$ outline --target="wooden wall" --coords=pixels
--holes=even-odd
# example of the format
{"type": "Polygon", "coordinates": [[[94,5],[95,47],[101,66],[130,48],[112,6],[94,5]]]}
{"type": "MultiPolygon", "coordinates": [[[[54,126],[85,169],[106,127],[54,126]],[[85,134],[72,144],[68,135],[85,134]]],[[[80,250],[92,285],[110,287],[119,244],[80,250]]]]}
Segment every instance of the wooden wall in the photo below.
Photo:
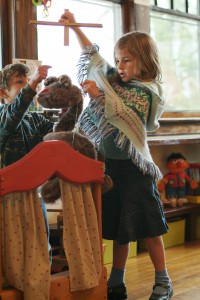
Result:
{"type": "Polygon", "coordinates": [[[31,19],[36,19],[36,10],[31,1],[32,0],[0,0],[0,15],[1,29],[2,51],[2,65],[3,67],[7,64],[12,62],[12,57],[18,58],[37,59],[37,32],[34,26],[29,24],[31,19]]]}

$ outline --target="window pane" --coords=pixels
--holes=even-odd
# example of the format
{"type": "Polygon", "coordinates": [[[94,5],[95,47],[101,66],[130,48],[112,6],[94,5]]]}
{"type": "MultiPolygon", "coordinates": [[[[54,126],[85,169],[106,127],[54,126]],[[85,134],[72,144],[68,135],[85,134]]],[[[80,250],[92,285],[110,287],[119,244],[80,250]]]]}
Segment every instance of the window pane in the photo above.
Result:
{"type": "MultiPolygon", "coordinates": [[[[42,15],[43,6],[38,6],[37,10],[38,14],[38,20],[47,21],[58,21],[61,15],[66,7],[74,13],[77,21],[81,23],[99,23],[103,25],[103,28],[88,28],[84,27],[83,30],[87,35],[91,41],[97,43],[100,47],[101,53],[109,62],[113,64],[113,52],[112,50],[115,42],[122,33],[121,31],[122,27],[121,20],[121,6],[108,1],[85,1],[64,0],[60,1],[52,1],[52,5],[49,11],[49,16],[44,19],[42,15]]],[[[52,65],[52,68],[48,74],[58,76],[62,74],[68,74],[72,79],[75,85],[77,81],[76,78],[77,71],[76,66],[81,50],[75,36],[73,31],[69,28],[69,46],[64,46],[64,29],[59,26],[48,26],[38,25],[38,59],[42,61],[43,64],[48,64],[52,65]]]]}
{"type": "Polygon", "coordinates": [[[192,1],[188,1],[188,13],[192,14],[199,15],[199,7],[200,3],[199,5],[199,0],[194,0],[192,1]]]}
{"type": "Polygon", "coordinates": [[[180,11],[180,12],[184,12],[185,14],[186,10],[186,0],[177,0],[173,1],[174,5],[174,9],[180,11]]]}
{"type": "MultiPolygon", "coordinates": [[[[192,1],[188,1],[188,13],[191,14],[198,15],[200,14],[199,9],[199,4],[200,6],[199,0],[190,0],[192,1]]],[[[151,0],[150,3],[151,5],[155,5],[155,2],[157,7],[168,9],[172,9],[171,4],[171,0],[167,0],[163,1],[164,0],[160,0],[154,1],[156,0],[151,0]]],[[[173,9],[178,11],[186,13],[186,1],[188,0],[174,0],[173,3],[173,9]]]]}
{"type": "Polygon", "coordinates": [[[157,6],[163,8],[170,9],[171,7],[171,0],[164,0],[166,1],[161,0],[157,0],[157,6]]]}
{"type": "Polygon", "coordinates": [[[151,12],[151,34],[157,42],[161,59],[161,64],[163,72],[163,86],[166,97],[167,104],[166,109],[168,111],[200,110],[200,84],[199,86],[200,78],[200,43],[199,45],[200,37],[200,27],[198,22],[191,20],[175,16],[171,16],[155,12],[151,12]]]}
{"type": "Polygon", "coordinates": [[[2,69],[2,61],[3,59],[2,54],[3,56],[2,51],[2,47],[1,42],[2,44],[1,40],[2,42],[1,31],[1,26],[0,29],[0,69],[2,69]]]}

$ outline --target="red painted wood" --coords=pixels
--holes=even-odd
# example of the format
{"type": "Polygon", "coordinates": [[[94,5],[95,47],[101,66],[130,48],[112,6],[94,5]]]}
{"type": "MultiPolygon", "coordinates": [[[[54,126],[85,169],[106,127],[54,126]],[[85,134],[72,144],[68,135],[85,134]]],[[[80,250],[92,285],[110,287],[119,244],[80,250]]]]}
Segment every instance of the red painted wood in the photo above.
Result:
{"type": "Polygon", "coordinates": [[[102,183],[104,175],[104,166],[102,162],[91,159],[79,153],[63,141],[45,141],[36,146],[35,148],[20,160],[9,166],[0,170],[0,195],[4,195],[13,192],[17,192],[31,190],[37,188],[54,175],[58,176],[66,181],[82,184],[91,182],[102,183]]]}

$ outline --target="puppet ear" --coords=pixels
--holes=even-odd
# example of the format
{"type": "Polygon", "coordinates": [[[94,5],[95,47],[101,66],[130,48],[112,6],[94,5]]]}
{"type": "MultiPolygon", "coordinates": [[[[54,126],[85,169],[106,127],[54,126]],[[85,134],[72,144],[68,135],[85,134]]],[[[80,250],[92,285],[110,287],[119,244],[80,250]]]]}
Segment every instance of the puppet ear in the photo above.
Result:
{"type": "Polygon", "coordinates": [[[62,85],[66,88],[70,88],[72,85],[71,78],[70,80],[69,76],[65,75],[61,75],[58,79],[59,83],[62,85]]]}
{"type": "Polygon", "coordinates": [[[44,81],[44,86],[47,86],[54,82],[57,82],[58,80],[58,78],[54,76],[51,76],[47,77],[44,81]]]}

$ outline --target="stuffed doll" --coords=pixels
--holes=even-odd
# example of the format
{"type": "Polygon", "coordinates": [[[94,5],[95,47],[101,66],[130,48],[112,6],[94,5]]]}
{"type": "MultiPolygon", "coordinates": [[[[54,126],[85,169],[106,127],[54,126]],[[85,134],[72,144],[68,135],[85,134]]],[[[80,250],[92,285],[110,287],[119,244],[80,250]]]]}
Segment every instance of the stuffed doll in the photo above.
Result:
{"type": "MultiPolygon", "coordinates": [[[[80,133],[72,131],[78,118],[82,111],[83,107],[83,99],[81,90],[77,86],[73,85],[68,75],[63,75],[57,78],[52,76],[47,78],[44,82],[45,88],[37,96],[37,100],[40,105],[45,108],[57,108],[61,109],[58,122],[55,126],[54,132],[48,134],[44,137],[44,141],[53,140],[63,140],[71,146],[77,151],[86,156],[92,159],[97,159],[97,152],[94,145],[87,137],[80,133]]],[[[43,200],[47,203],[54,203],[58,198],[59,200],[61,194],[59,184],[59,179],[55,176],[50,179],[43,185],[41,189],[41,193],[43,200]]],[[[109,176],[105,175],[104,178],[104,182],[102,185],[102,193],[106,192],[112,188],[112,181],[109,176]]]]}
{"type": "Polygon", "coordinates": [[[188,167],[189,169],[189,164],[181,153],[172,153],[167,159],[167,167],[169,171],[158,184],[158,189],[161,193],[165,191],[165,195],[166,199],[164,201],[164,205],[174,207],[179,206],[183,206],[183,204],[188,202],[186,196],[186,184],[188,183],[190,187],[190,188],[195,189],[199,186],[198,185],[197,181],[192,179],[185,171],[188,167]]]}

